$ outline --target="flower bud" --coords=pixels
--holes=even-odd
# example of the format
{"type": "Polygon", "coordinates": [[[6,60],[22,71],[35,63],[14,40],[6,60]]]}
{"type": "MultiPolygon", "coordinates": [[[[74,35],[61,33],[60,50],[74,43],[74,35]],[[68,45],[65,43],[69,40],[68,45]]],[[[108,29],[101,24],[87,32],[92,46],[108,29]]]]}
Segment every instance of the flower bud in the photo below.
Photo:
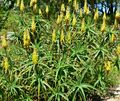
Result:
{"type": "Polygon", "coordinates": [[[77,21],[75,15],[73,13],[73,18],[72,23],[73,27],[76,25],[77,21]]]}
{"type": "Polygon", "coordinates": [[[40,8],[39,11],[39,13],[42,17],[42,12],[40,8]]]}
{"type": "Polygon", "coordinates": [[[85,32],[85,21],[83,17],[82,21],[81,30],[81,32],[85,32]]]}
{"type": "Polygon", "coordinates": [[[87,0],[85,0],[84,5],[84,12],[86,15],[88,7],[87,6],[87,0]]]}
{"type": "Polygon", "coordinates": [[[52,35],[52,42],[55,43],[56,41],[56,32],[54,28],[52,35]]]}
{"type": "Polygon", "coordinates": [[[106,18],[106,12],[104,12],[103,19],[104,20],[106,20],[107,16],[106,18]]]}
{"type": "Polygon", "coordinates": [[[116,51],[117,55],[120,56],[120,45],[118,45],[116,51]]]}
{"type": "Polygon", "coordinates": [[[106,70],[106,71],[110,71],[111,67],[111,63],[112,62],[108,61],[106,62],[105,62],[104,66],[106,70]]]}
{"type": "Polygon", "coordinates": [[[104,19],[103,22],[101,26],[101,32],[103,33],[106,29],[106,23],[104,19]]]}
{"type": "Polygon", "coordinates": [[[24,4],[24,2],[25,1],[21,0],[20,9],[20,10],[22,13],[25,7],[24,4]]]}
{"type": "Polygon", "coordinates": [[[97,21],[99,16],[98,9],[99,8],[97,8],[94,15],[94,20],[97,21]]]}
{"type": "Polygon", "coordinates": [[[36,28],[35,18],[33,16],[32,19],[31,29],[33,33],[35,32],[36,28]]]}
{"type": "Polygon", "coordinates": [[[8,45],[7,42],[5,34],[2,39],[2,48],[6,49],[8,45]]]}
{"type": "Polygon", "coordinates": [[[82,8],[80,8],[80,12],[78,13],[80,13],[80,17],[84,16],[83,15],[82,12],[82,8]]]}
{"type": "Polygon", "coordinates": [[[115,19],[120,19],[120,12],[118,11],[116,11],[115,19]]]}
{"type": "Polygon", "coordinates": [[[46,6],[46,14],[48,14],[49,10],[49,8],[47,4],[46,6]]]}
{"type": "Polygon", "coordinates": [[[16,6],[19,7],[20,4],[20,0],[17,0],[16,6]]]}
{"type": "Polygon", "coordinates": [[[64,33],[62,28],[60,36],[60,39],[61,45],[64,41],[64,33]]]}
{"type": "Polygon", "coordinates": [[[8,59],[9,58],[5,57],[3,59],[3,67],[5,71],[5,74],[7,72],[9,67],[8,59]]]}
{"type": "Polygon", "coordinates": [[[67,34],[67,38],[66,39],[67,43],[69,43],[70,45],[71,41],[71,35],[70,30],[67,34]]]}
{"type": "Polygon", "coordinates": [[[24,31],[23,36],[23,43],[24,47],[25,47],[29,46],[30,42],[30,35],[28,29],[24,31]]]}
{"type": "Polygon", "coordinates": [[[60,15],[58,15],[56,23],[59,24],[60,22],[60,15]]]}
{"type": "Polygon", "coordinates": [[[65,10],[65,6],[62,2],[61,9],[61,11],[64,12],[65,10]]]}
{"type": "Polygon", "coordinates": [[[38,56],[37,49],[35,47],[32,54],[32,61],[34,65],[35,63],[35,66],[38,62],[38,56]]]}

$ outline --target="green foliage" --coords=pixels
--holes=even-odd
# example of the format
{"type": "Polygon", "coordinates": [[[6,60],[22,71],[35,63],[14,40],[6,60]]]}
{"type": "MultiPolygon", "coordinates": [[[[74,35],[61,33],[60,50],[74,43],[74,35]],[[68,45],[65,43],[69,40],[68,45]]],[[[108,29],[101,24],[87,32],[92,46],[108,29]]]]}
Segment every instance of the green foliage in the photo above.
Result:
{"type": "MultiPolygon", "coordinates": [[[[116,66],[119,70],[120,64],[120,56],[116,52],[116,48],[119,44],[120,41],[119,36],[119,30],[113,29],[112,25],[106,24],[106,31],[102,33],[100,30],[102,14],[97,22],[98,23],[94,23],[92,14],[90,12],[88,15],[84,14],[80,17],[79,13],[74,10],[70,10],[69,23],[65,19],[65,13],[63,16],[61,23],[57,24],[56,21],[57,17],[60,12],[58,11],[55,15],[51,14],[53,8],[50,8],[48,15],[45,13],[45,9],[46,3],[42,10],[43,15],[38,14],[39,5],[36,12],[32,12],[32,7],[24,6],[27,8],[23,11],[18,11],[19,7],[9,10],[9,15],[7,20],[4,25],[3,29],[7,31],[15,31],[11,38],[7,40],[9,46],[5,49],[0,47],[0,92],[0,100],[5,101],[13,100],[14,101],[21,101],[23,100],[28,101],[32,101],[36,100],[38,101],[42,100],[47,101],[87,101],[91,95],[97,94],[100,96],[104,95],[109,87],[114,84],[113,81],[113,73],[117,78],[117,74],[116,66]],[[26,47],[23,45],[24,41],[23,37],[25,29],[29,29],[30,39],[31,37],[30,44],[26,47]],[[37,49],[38,57],[37,65],[33,63],[33,48],[37,49]],[[4,56],[8,58],[9,68],[5,73],[3,60],[4,56]],[[31,24],[33,16],[35,19],[36,28],[35,32],[32,32],[31,24]],[[52,42],[52,32],[54,28],[56,31],[56,42],[52,42]],[[85,19],[85,31],[83,32],[81,31],[82,21],[83,17],[85,19]],[[75,26],[72,25],[73,15],[74,13],[77,21],[75,26]],[[106,69],[104,64],[108,62],[109,60],[111,64],[109,70],[106,69]],[[71,34],[71,41],[69,44],[67,41],[67,36],[69,31],[71,34]],[[61,37],[61,29],[64,33],[64,40],[62,43],[60,39],[61,37]],[[114,32],[115,39],[111,41],[111,36],[114,32]],[[13,38],[15,40],[9,40],[13,38]]],[[[69,5],[68,2],[64,4],[69,5]]],[[[53,0],[53,2],[57,2],[53,0]]]]}

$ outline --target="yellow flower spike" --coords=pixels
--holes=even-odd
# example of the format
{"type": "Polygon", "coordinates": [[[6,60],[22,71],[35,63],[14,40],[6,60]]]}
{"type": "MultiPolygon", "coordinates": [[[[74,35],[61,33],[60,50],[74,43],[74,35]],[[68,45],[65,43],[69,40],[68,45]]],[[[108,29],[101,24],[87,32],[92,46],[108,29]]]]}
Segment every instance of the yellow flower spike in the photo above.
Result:
{"type": "Polygon", "coordinates": [[[73,1],[73,5],[74,9],[77,3],[77,1],[75,0],[73,1]]]}
{"type": "Polygon", "coordinates": [[[34,12],[38,11],[37,10],[37,4],[34,4],[33,9],[34,12]]]}
{"type": "Polygon", "coordinates": [[[52,43],[55,43],[56,41],[56,32],[54,28],[52,35],[52,43]]]}
{"type": "Polygon", "coordinates": [[[112,33],[110,42],[113,43],[115,39],[115,35],[112,33]]]}
{"type": "Polygon", "coordinates": [[[35,18],[33,16],[32,18],[32,22],[31,29],[33,33],[35,32],[36,28],[35,18]]]}
{"type": "Polygon", "coordinates": [[[59,24],[60,22],[60,15],[58,15],[56,23],[59,24]]]}
{"type": "Polygon", "coordinates": [[[116,11],[115,19],[120,19],[120,12],[118,11],[116,11]]]}
{"type": "Polygon", "coordinates": [[[34,65],[35,63],[35,66],[38,62],[38,56],[37,49],[35,47],[33,50],[32,57],[32,61],[34,65]]]}
{"type": "Polygon", "coordinates": [[[76,25],[77,21],[75,15],[73,13],[73,18],[72,23],[73,27],[76,25]]]}
{"type": "Polygon", "coordinates": [[[85,32],[85,19],[83,17],[82,21],[81,30],[81,32],[85,32]]]}
{"type": "Polygon", "coordinates": [[[72,2],[70,1],[72,0],[68,0],[68,3],[72,2]]]}
{"type": "Polygon", "coordinates": [[[87,11],[86,14],[88,15],[90,13],[89,8],[90,7],[87,7],[87,11]]]}
{"type": "Polygon", "coordinates": [[[7,73],[9,66],[8,59],[9,58],[5,57],[3,59],[3,67],[5,71],[5,73],[7,73]]]}
{"type": "Polygon", "coordinates": [[[82,8],[80,8],[80,12],[78,13],[80,13],[80,17],[84,16],[83,15],[82,12],[82,8]]]}
{"type": "Polygon", "coordinates": [[[26,31],[24,31],[23,36],[23,45],[26,46],[27,40],[27,36],[26,31]]]}
{"type": "Polygon", "coordinates": [[[30,3],[30,7],[34,6],[34,4],[37,4],[37,0],[31,0],[30,3]]]}
{"type": "Polygon", "coordinates": [[[118,45],[116,51],[117,55],[120,56],[120,45],[118,45]]]}
{"type": "Polygon", "coordinates": [[[20,9],[20,10],[22,13],[25,8],[24,3],[24,2],[25,1],[21,0],[20,9]]]}
{"type": "Polygon", "coordinates": [[[106,29],[106,21],[104,19],[103,22],[101,26],[101,32],[103,33],[106,29]]]}
{"type": "Polygon", "coordinates": [[[67,43],[69,43],[70,45],[71,41],[71,35],[70,30],[67,34],[67,40],[66,38],[67,43]]]}
{"type": "Polygon", "coordinates": [[[76,2],[75,11],[77,12],[79,8],[79,4],[77,3],[76,2]]]}
{"type": "Polygon", "coordinates": [[[31,38],[30,40],[30,35],[28,29],[24,31],[23,36],[23,43],[24,47],[25,47],[29,46],[30,42],[31,38]]]}
{"type": "Polygon", "coordinates": [[[50,13],[49,12],[49,8],[47,4],[46,6],[46,14],[50,13]]]}
{"type": "Polygon", "coordinates": [[[40,8],[39,11],[39,13],[42,17],[42,12],[40,8]]]}
{"type": "Polygon", "coordinates": [[[66,11],[65,20],[69,20],[70,17],[70,13],[67,7],[66,11]]]}
{"type": "Polygon", "coordinates": [[[106,71],[110,71],[111,67],[111,63],[112,62],[108,61],[106,62],[105,62],[104,66],[106,70],[106,71]]]}
{"type": "Polygon", "coordinates": [[[17,0],[16,6],[19,7],[20,4],[20,0],[17,0]]]}
{"type": "Polygon", "coordinates": [[[60,12],[60,23],[63,19],[64,13],[62,12],[60,12]]]}
{"type": "Polygon", "coordinates": [[[61,9],[61,11],[64,12],[65,10],[65,6],[62,2],[61,9]]]}
{"type": "Polygon", "coordinates": [[[30,3],[30,7],[34,6],[33,5],[33,0],[31,0],[30,3]]]}
{"type": "Polygon", "coordinates": [[[35,5],[37,2],[37,0],[34,0],[35,5]]]}
{"type": "Polygon", "coordinates": [[[64,41],[64,32],[62,28],[60,36],[60,43],[62,44],[64,41]]]}
{"type": "Polygon", "coordinates": [[[115,19],[113,28],[115,29],[118,28],[118,24],[117,19],[115,19]]]}
{"type": "Polygon", "coordinates": [[[2,48],[6,49],[8,46],[5,34],[2,39],[2,48]]]}
{"type": "Polygon", "coordinates": [[[97,8],[94,15],[94,20],[97,21],[99,16],[98,9],[99,8],[97,8]]]}
{"type": "Polygon", "coordinates": [[[84,12],[86,15],[88,7],[87,6],[87,0],[84,0],[84,12]]]}
{"type": "Polygon", "coordinates": [[[106,18],[106,12],[104,12],[103,19],[104,20],[106,20],[107,16],[106,18]]]}

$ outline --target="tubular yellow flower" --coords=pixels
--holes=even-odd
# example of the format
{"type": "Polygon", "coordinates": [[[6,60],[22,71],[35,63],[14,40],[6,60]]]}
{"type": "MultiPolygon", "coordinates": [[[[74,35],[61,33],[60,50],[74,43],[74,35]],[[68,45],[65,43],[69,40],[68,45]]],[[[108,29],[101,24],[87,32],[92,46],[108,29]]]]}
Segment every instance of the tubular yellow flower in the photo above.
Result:
{"type": "Polygon", "coordinates": [[[5,71],[5,73],[6,73],[9,67],[8,59],[9,58],[5,57],[3,59],[3,67],[5,71]]]}
{"type": "Polygon", "coordinates": [[[110,42],[113,43],[115,39],[115,35],[112,33],[110,42]]]}
{"type": "Polygon", "coordinates": [[[60,23],[62,21],[64,14],[63,12],[60,12],[60,23]]]}
{"type": "Polygon", "coordinates": [[[101,26],[101,32],[103,33],[106,29],[106,21],[104,19],[103,22],[101,26]]]}
{"type": "Polygon", "coordinates": [[[2,48],[5,48],[6,49],[8,45],[7,42],[5,34],[2,39],[2,48]]]}
{"type": "Polygon", "coordinates": [[[87,6],[87,0],[84,0],[84,12],[86,15],[88,7],[87,6]]]}
{"type": "Polygon", "coordinates": [[[99,8],[97,8],[94,15],[94,20],[97,21],[99,16],[98,9],[99,8]]]}
{"type": "Polygon", "coordinates": [[[31,0],[30,3],[30,7],[34,6],[33,5],[33,0],[31,0]]]}
{"type": "Polygon", "coordinates": [[[30,3],[30,7],[31,7],[38,2],[36,1],[38,0],[31,0],[30,3]]]}
{"type": "Polygon", "coordinates": [[[120,45],[118,45],[116,51],[117,55],[120,56],[120,45]]]}
{"type": "Polygon", "coordinates": [[[33,0],[36,5],[37,1],[38,0],[33,0]]]}
{"type": "Polygon", "coordinates": [[[23,43],[24,47],[25,47],[29,46],[30,42],[30,35],[28,29],[24,31],[23,36],[23,43]]]}
{"type": "Polygon", "coordinates": [[[90,13],[89,8],[90,7],[87,7],[87,11],[86,14],[88,15],[90,13]]]}
{"type": "Polygon", "coordinates": [[[73,13],[73,18],[72,23],[73,27],[76,25],[77,21],[75,15],[73,13]]]}
{"type": "Polygon", "coordinates": [[[76,8],[77,2],[78,1],[74,0],[73,3],[74,10],[76,8]]]}
{"type": "Polygon", "coordinates": [[[70,16],[70,14],[69,10],[66,10],[65,20],[69,20],[70,16]]]}
{"type": "Polygon", "coordinates": [[[81,30],[81,32],[85,32],[85,21],[83,17],[82,21],[81,30]]]}
{"type": "Polygon", "coordinates": [[[70,1],[72,0],[68,0],[68,3],[72,2],[70,1]]]}
{"type": "Polygon", "coordinates": [[[33,33],[35,32],[36,28],[35,18],[33,16],[32,18],[32,22],[31,29],[33,33]]]}
{"type": "Polygon", "coordinates": [[[105,62],[104,66],[106,70],[106,71],[110,71],[111,67],[111,63],[112,62],[108,61],[106,62],[105,62]]]}
{"type": "Polygon", "coordinates": [[[47,4],[46,6],[46,14],[50,13],[49,12],[49,8],[47,4]]]}
{"type": "Polygon", "coordinates": [[[107,16],[106,18],[106,12],[104,12],[103,19],[104,20],[106,20],[107,16]]]}
{"type": "Polygon", "coordinates": [[[59,24],[60,22],[60,15],[58,15],[56,23],[59,24]]]}
{"type": "Polygon", "coordinates": [[[61,45],[64,41],[64,33],[62,28],[60,36],[60,39],[61,45]]]}
{"type": "Polygon", "coordinates": [[[61,9],[61,11],[64,12],[65,10],[65,6],[62,2],[61,9]]]}
{"type": "Polygon", "coordinates": [[[37,4],[34,4],[33,9],[34,12],[38,11],[37,10],[37,4]]]}
{"type": "Polygon", "coordinates": [[[115,19],[113,28],[115,29],[118,28],[118,24],[117,19],[115,19]]]}
{"type": "Polygon", "coordinates": [[[25,7],[24,4],[24,2],[25,1],[21,0],[20,9],[20,10],[22,13],[25,7]]]}
{"type": "Polygon", "coordinates": [[[32,54],[32,61],[34,65],[35,63],[35,66],[38,62],[38,56],[37,49],[35,47],[32,54]]]}
{"type": "Polygon", "coordinates": [[[55,43],[56,41],[56,32],[54,28],[52,35],[52,42],[55,43]]]}
{"type": "Polygon", "coordinates": [[[70,30],[67,34],[67,40],[66,38],[67,43],[69,43],[70,45],[71,41],[71,35],[70,30]]]}
{"type": "Polygon", "coordinates": [[[77,12],[79,8],[79,4],[77,3],[76,2],[75,11],[77,12]]]}
{"type": "Polygon", "coordinates": [[[80,12],[78,13],[80,13],[80,17],[84,16],[83,15],[82,12],[82,8],[80,8],[80,12]]]}
{"type": "Polygon", "coordinates": [[[118,11],[116,11],[115,19],[120,19],[120,12],[118,11]]]}
{"type": "Polygon", "coordinates": [[[39,13],[42,17],[42,12],[40,8],[39,11],[39,13]]]}
{"type": "Polygon", "coordinates": [[[20,0],[17,0],[16,6],[19,7],[20,4],[20,0]]]}

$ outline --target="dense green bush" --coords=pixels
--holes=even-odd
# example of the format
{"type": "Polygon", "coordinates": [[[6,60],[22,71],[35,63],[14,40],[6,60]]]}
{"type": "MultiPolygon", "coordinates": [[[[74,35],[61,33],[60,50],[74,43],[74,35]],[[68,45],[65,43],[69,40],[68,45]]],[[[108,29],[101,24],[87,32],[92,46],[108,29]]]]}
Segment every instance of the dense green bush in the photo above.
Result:
{"type": "MultiPolygon", "coordinates": [[[[54,14],[55,15],[51,14],[53,9],[48,5],[39,6],[35,7],[35,1],[31,7],[27,5],[20,4],[15,6],[15,9],[9,10],[9,16],[4,26],[1,31],[3,33],[0,51],[0,78],[0,100],[5,101],[25,101],[32,101],[36,100],[38,101],[42,100],[49,101],[80,101],[93,100],[91,96],[97,95],[102,96],[106,94],[108,87],[112,86],[115,82],[111,79],[114,73],[118,73],[115,71],[120,68],[120,42],[118,26],[119,13],[117,11],[115,18],[115,24],[109,24],[110,18],[106,14],[94,17],[85,3],[83,11],[78,5],[77,9],[78,2],[75,2],[76,0],[73,2],[65,3],[65,10],[63,2],[62,7],[59,7],[59,11],[54,14]],[[8,33],[13,30],[14,34],[8,38],[8,35],[4,34],[7,30],[8,33]],[[9,40],[13,38],[15,40],[9,40]],[[73,3],[75,5],[72,7],[73,3]]],[[[97,14],[97,9],[94,14],[98,15],[97,14]]],[[[116,74],[114,76],[118,75],[116,74]]]]}

